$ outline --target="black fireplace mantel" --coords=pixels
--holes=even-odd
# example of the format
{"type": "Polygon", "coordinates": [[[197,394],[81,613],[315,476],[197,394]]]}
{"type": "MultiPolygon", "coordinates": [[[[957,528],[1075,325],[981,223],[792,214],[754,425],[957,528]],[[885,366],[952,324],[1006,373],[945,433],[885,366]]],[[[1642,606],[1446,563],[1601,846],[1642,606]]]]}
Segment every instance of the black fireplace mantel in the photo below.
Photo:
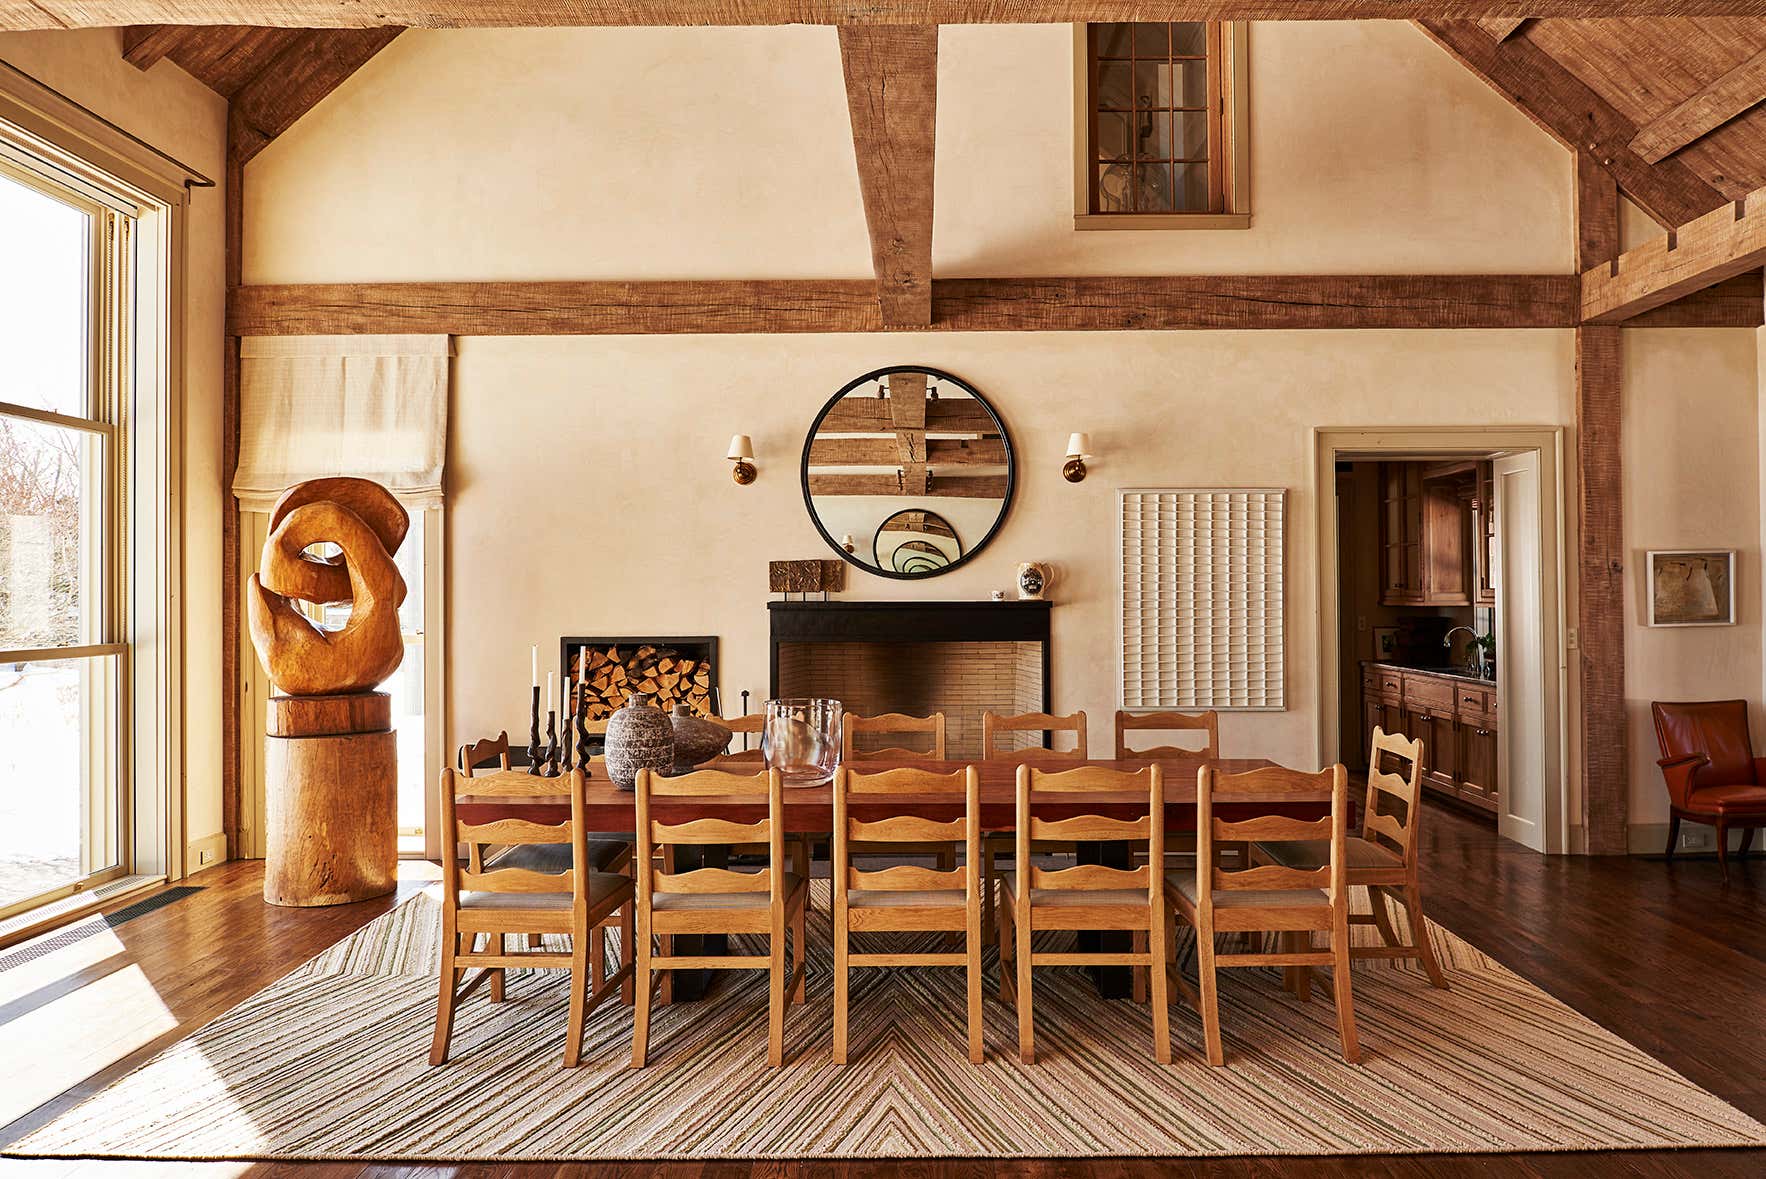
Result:
{"type": "Polygon", "coordinates": [[[770,694],[778,696],[780,644],[791,643],[1034,642],[1041,646],[1044,712],[1050,707],[1050,665],[1051,603],[1047,601],[772,601],[768,603],[770,622],[770,694]]]}

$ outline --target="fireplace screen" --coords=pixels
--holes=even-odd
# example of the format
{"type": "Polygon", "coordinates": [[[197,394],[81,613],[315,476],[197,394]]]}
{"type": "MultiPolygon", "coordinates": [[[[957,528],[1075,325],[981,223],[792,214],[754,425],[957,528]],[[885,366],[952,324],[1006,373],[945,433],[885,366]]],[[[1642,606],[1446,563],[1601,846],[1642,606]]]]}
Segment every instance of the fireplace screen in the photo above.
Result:
{"type": "Polygon", "coordinates": [[[589,721],[602,721],[623,705],[631,694],[643,693],[653,696],[655,704],[667,711],[682,702],[701,716],[718,716],[717,640],[713,637],[678,638],[664,637],[567,637],[562,640],[565,683],[572,684],[581,673],[589,721]]]}

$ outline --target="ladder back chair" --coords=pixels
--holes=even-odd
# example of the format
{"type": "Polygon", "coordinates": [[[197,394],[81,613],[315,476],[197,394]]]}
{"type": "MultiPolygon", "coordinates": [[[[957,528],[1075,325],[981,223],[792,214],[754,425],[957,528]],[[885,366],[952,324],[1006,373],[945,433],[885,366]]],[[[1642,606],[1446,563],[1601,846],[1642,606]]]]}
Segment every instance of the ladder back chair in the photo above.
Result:
{"type": "MultiPolygon", "coordinates": [[[[751,768],[758,770],[767,767],[761,741],[764,730],[765,715],[760,712],[733,718],[711,718],[717,723],[729,728],[733,735],[752,734],[756,738],[753,747],[724,753],[713,762],[711,767],[735,771],[751,768]]],[[[815,839],[807,833],[787,841],[792,861],[792,870],[806,879],[810,878],[815,839]]],[[[768,854],[765,845],[743,845],[731,849],[734,854],[750,856],[768,854]]]]}
{"type": "MultiPolygon", "coordinates": [[[[945,713],[936,712],[925,718],[896,713],[868,716],[847,712],[843,716],[842,763],[890,759],[925,759],[941,761],[946,760],[945,713]],[[854,736],[861,733],[895,734],[930,734],[928,750],[916,750],[900,747],[865,750],[854,749],[854,736]]],[[[902,855],[936,855],[939,870],[953,870],[956,865],[956,848],[947,841],[942,843],[916,844],[903,842],[881,847],[852,846],[852,854],[874,854],[885,852],[902,855]]]]}
{"type": "Polygon", "coordinates": [[[1354,1023],[1348,945],[1348,911],[1344,848],[1348,802],[1346,769],[1338,764],[1313,774],[1275,767],[1228,775],[1208,765],[1197,772],[1198,858],[1196,868],[1167,871],[1165,889],[1171,915],[1192,925],[1196,934],[1198,986],[1195,990],[1174,969],[1172,982],[1198,1007],[1203,1021],[1205,1057],[1211,1066],[1224,1064],[1219,1027],[1217,971],[1226,967],[1332,967],[1340,1048],[1347,1063],[1359,1062],[1359,1047],[1354,1023]],[[1328,849],[1325,863],[1307,870],[1264,864],[1225,870],[1219,859],[1221,843],[1271,841],[1323,840],[1328,849]],[[1278,949],[1222,954],[1215,951],[1215,934],[1225,932],[1278,934],[1278,949]],[[1328,793],[1331,813],[1317,820],[1302,820],[1279,813],[1284,799],[1315,801],[1328,793]],[[1216,806],[1269,806],[1267,812],[1232,821],[1217,816],[1216,806]],[[1321,951],[1310,944],[1313,933],[1325,933],[1330,945],[1321,951]]]}
{"type": "Polygon", "coordinates": [[[556,873],[492,862],[488,867],[462,866],[451,848],[443,856],[443,925],[438,1011],[430,1063],[437,1066],[447,1061],[455,1009],[488,976],[499,996],[507,968],[562,968],[571,971],[568,1027],[564,1055],[566,1068],[579,1064],[586,1015],[632,975],[633,885],[628,877],[591,869],[583,811],[584,777],[579,769],[560,780],[504,771],[473,779],[450,769],[442,771],[442,822],[451,842],[520,846],[563,843],[569,850],[564,872],[556,873]],[[563,824],[545,825],[514,817],[472,826],[457,819],[456,802],[459,795],[512,799],[554,796],[562,790],[570,791],[571,818],[563,824]],[[508,953],[505,935],[512,932],[568,935],[571,951],[508,953]],[[605,978],[604,928],[617,918],[621,926],[621,966],[605,978]],[[484,968],[465,988],[459,984],[473,966],[484,968]],[[477,950],[480,935],[486,936],[486,951],[477,950]]]}
{"type": "MultiPolygon", "coordinates": [[[[1376,926],[1382,945],[1351,947],[1351,959],[1417,959],[1422,965],[1432,986],[1445,989],[1448,985],[1433,949],[1421,903],[1418,842],[1422,797],[1420,783],[1423,743],[1375,728],[1371,748],[1361,835],[1345,838],[1346,881],[1349,888],[1367,888],[1371,913],[1350,915],[1350,924],[1376,926]],[[1408,945],[1401,941],[1392,923],[1389,901],[1399,902],[1406,914],[1410,938],[1408,945]]],[[[1254,856],[1263,862],[1312,871],[1328,863],[1329,844],[1317,839],[1298,842],[1260,842],[1253,847],[1254,856]]],[[[1309,971],[1299,976],[1304,998],[1309,971]]]]}
{"type": "Polygon", "coordinates": [[[717,723],[729,728],[734,736],[752,734],[755,739],[753,747],[730,750],[721,755],[721,765],[728,767],[746,765],[765,766],[760,740],[764,727],[765,716],[761,712],[733,718],[711,718],[717,723]]]}
{"type": "Polygon", "coordinates": [[[716,769],[667,778],[644,768],[635,782],[638,849],[636,986],[632,1067],[646,1065],[652,998],[658,974],[677,969],[761,969],[769,971],[769,1065],[783,1065],[783,1024],[787,1002],[804,1002],[806,878],[784,870],[782,780],[776,769],[750,776],[716,769]],[[761,843],[768,847],[768,864],[764,870],[746,872],[714,867],[678,872],[657,865],[657,848],[682,845],[727,846],[761,843]],[[752,823],[705,817],[667,824],[651,817],[654,803],[694,799],[761,800],[767,817],[752,823]],[[678,934],[752,935],[768,938],[768,954],[677,956],[665,940],[662,954],[654,951],[651,939],[678,934]],[[787,973],[786,936],[789,927],[795,947],[795,966],[787,973]]]}
{"type": "Polygon", "coordinates": [[[507,731],[503,729],[495,738],[486,738],[461,746],[458,752],[456,768],[470,776],[479,767],[493,758],[497,761],[496,769],[506,771],[511,769],[510,746],[507,731]]]}
{"type": "Polygon", "coordinates": [[[963,966],[966,971],[969,1058],[977,1064],[983,1061],[979,775],[974,765],[945,775],[907,767],[868,775],[840,766],[834,779],[833,883],[833,927],[835,970],[834,1063],[848,1062],[849,973],[852,967],[963,966]],[[851,867],[854,850],[893,844],[916,847],[935,846],[940,842],[966,848],[962,869],[896,865],[875,871],[851,867]],[[852,932],[952,931],[962,936],[962,952],[857,953],[850,946],[852,932]],[[932,819],[893,798],[902,795],[944,795],[952,802],[960,798],[964,817],[953,820],[932,819]],[[887,801],[896,813],[876,821],[851,818],[852,805],[887,801]]]}
{"type": "MultiPolygon", "coordinates": [[[[983,711],[983,760],[1016,764],[1052,762],[1084,762],[1088,756],[1086,713],[1082,711],[1066,716],[1038,713],[1004,715],[983,711]],[[1074,733],[1074,748],[1067,750],[1046,749],[1039,746],[1013,750],[998,748],[997,737],[1002,734],[1019,732],[1054,733],[1074,733]]],[[[983,852],[984,922],[990,933],[995,927],[994,902],[995,857],[1013,852],[1015,841],[1011,834],[996,833],[985,837],[983,852]]],[[[1070,841],[1065,843],[1042,843],[1032,848],[1039,853],[1072,853],[1075,849],[1070,841]]]]}
{"type": "Polygon", "coordinates": [[[1152,866],[1163,862],[1164,798],[1162,770],[1156,765],[1132,772],[1089,766],[1060,772],[1022,764],[1016,773],[1016,870],[1001,875],[1000,931],[1000,998],[1017,1003],[1020,1060],[1034,1062],[1033,967],[1047,965],[1129,965],[1137,971],[1136,998],[1144,998],[1150,980],[1155,1060],[1163,1065],[1171,1061],[1166,970],[1168,933],[1162,874],[1152,866]],[[1030,857],[1034,845],[1048,841],[1135,841],[1146,845],[1149,863],[1129,870],[1091,864],[1051,870],[1036,866],[1030,857]],[[1037,952],[1032,949],[1032,934],[1042,929],[1133,931],[1133,949],[1128,952],[1037,952]],[[1131,820],[1088,815],[1056,820],[1037,818],[1038,804],[1060,802],[1068,809],[1085,803],[1085,796],[1105,792],[1133,793],[1146,800],[1143,813],[1131,820]]]}
{"type": "Polygon", "coordinates": [[[1141,759],[1218,758],[1218,714],[1211,710],[1197,714],[1175,712],[1135,713],[1118,710],[1115,715],[1115,757],[1120,760],[1141,759]],[[1200,732],[1206,734],[1202,746],[1191,748],[1165,745],[1136,750],[1128,745],[1129,732],[1200,732]]]}

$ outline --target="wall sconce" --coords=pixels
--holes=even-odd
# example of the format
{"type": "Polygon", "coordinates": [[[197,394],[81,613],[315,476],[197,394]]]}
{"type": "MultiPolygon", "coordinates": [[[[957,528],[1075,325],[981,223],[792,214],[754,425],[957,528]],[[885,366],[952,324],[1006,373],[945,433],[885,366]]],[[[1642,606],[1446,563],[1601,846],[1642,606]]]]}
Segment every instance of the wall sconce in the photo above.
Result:
{"type": "Polygon", "coordinates": [[[757,476],[757,469],[753,461],[753,446],[750,436],[738,434],[732,436],[726,458],[733,461],[732,479],[738,485],[745,486],[753,483],[757,476]]]}
{"type": "Polygon", "coordinates": [[[1087,474],[1086,460],[1093,458],[1090,452],[1090,439],[1087,433],[1080,432],[1070,434],[1063,472],[1064,478],[1069,482],[1075,483],[1083,481],[1087,474]]]}
{"type": "Polygon", "coordinates": [[[842,538],[841,547],[846,553],[851,554],[855,552],[856,546],[855,539],[851,533],[847,533],[842,538]]]}

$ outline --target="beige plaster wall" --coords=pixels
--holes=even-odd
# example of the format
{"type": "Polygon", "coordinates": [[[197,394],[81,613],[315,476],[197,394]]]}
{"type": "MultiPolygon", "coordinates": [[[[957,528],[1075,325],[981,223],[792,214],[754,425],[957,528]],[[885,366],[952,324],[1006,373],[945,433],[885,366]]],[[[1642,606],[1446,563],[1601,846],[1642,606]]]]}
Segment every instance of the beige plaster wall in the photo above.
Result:
{"type": "Polygon", "coordinates": [[[192,190],[189,211],[185,312],[186,348],[183,467],[185,536],[183,569],[186,694],[183,702],[186,769],[186,839],[193,844],[221,832],[221,725],[225,695],[221,684],[220,567],[222,510],[221,371],[224,308],[223,197],[226,103],[169,62],[143,73],[122,60],[120,30],[0,34],[0,59],[217,181],[217,188],[192,190]]]}

